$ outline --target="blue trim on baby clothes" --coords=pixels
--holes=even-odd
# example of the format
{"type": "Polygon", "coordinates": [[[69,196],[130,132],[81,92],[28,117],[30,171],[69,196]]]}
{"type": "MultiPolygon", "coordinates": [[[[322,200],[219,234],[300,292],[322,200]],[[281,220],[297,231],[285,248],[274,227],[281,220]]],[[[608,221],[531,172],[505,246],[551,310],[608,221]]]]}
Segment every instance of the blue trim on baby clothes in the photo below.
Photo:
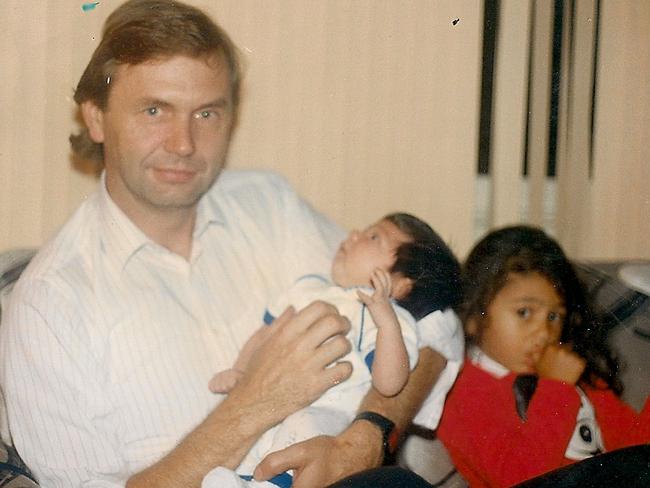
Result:
{"type": "Polygon", "coordinates": [[[312,279],[314,278],[319,280],[325,283],[329,284],[331,283],[327,278],[322,275],[318,274],[307,274],[300,277],[296,280],[296,283],[302,281],[306,279],[312,279]]]}
{"type": "Polygon", "coordinates": [[[375,355],[375,351],[374,349],[371,351],[365,356],[364,361],[370,372],[372,372],[372,367],[374,360],[375,355]]]}
{"type": "Polygon", "coordinates": [[[366,305],[362,304],[361,318],[360,321],[359,335],[357,343],[357,351],[361,351],[361,346],[363,338],[364,333],[365,317],[366,305]]]}
{"type": "Polygon", "coordinates": [[[271,325],[273,321],[274,321],[276,317],[275,317],[270,313],[268,309],[266,309],[264,313],[263,319],[263,323],[266,325],[271,325]]]}
{"type": "MultiPolygon", "coordinates": [[[[292,477],[288,472],[284,472],[268,480],[268,482],[272,483],[281,488],[290,488],[292,485],[292,477]]],[[[240,475],[240,477],[246,481],[252,481],[254,476],[249,475],[240,475]]]]}

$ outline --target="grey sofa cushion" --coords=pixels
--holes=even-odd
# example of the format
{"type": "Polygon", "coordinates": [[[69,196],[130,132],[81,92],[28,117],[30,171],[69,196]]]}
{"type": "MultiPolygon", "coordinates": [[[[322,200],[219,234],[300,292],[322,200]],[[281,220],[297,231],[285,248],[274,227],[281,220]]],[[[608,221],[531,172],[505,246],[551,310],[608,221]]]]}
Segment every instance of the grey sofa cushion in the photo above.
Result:
{"type": "Polygon", "coordinates": [[[27,466],[22,461],[13,447],[0,443],[0,487],[5,488],[33,488],[38,486],[27,466]]]}
{"type": "Polygon", "coordinates": [[[0,253],[0,324],[2,317],[2,306],[18,278],[36,252],[34,249],[29,249],[25,248],[6,251],[0,253]]]}
{"type": "MultiPolygon", "coordinates": [[[[15,449],[11,446],[5,410],[4,398],[0,390],[0,431],[2,438],[0,445],[0,488],[32,488],[38,486],[27,466],[23,463],[15,449]]],[[[35,249],[17,249],[0,253],[0,327],[2,318],[2,306],[18,278],[35,253],[35,249]]]]}

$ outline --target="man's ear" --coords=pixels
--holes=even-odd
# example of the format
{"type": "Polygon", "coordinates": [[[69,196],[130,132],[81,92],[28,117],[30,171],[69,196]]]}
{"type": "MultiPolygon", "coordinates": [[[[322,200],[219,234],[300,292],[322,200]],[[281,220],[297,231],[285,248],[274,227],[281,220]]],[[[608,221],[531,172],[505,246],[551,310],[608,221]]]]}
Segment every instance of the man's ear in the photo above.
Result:
{"type": "Polygon", "coordinates": [[[391,278],[392,278],[392,292],[391,294],[393,298],[398,299],[404,298],[406,296],[410,293],[413,284],[413,280],[404,276],[400,274],[393,274],[391,278]]]}
{"type": "Polygon", "coordinates": [[[84,101],[80,107],[82,116],[85,124],[88,129],[88,132],[92,141],[96,143],[104,143],[104,113],[93,101],[84,101]]]}

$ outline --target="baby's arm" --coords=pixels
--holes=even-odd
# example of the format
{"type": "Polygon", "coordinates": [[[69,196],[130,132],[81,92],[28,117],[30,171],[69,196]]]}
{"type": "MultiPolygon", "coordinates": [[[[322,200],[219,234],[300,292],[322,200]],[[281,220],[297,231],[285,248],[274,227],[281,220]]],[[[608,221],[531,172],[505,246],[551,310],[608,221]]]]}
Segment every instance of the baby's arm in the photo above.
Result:
{"type": "Polygon", "coordinates": [[[251,360],[257,352],[266,342],[270,336],[272,327],[268,325],[264,325],[258,329],[247,341],[240,352],[232,368],[217,373],[213,376],[208,385],[211,392],[216,393],[228,393],[234,388],[241,379],[248,367],[251,360]]]}
{"type": "Polygon", "coordinates": [[[372,379],[373,385],[383,396],[394,396],[400,392],[408,379],[409,371],[409,359],[397,317],[390,300],[392,285],[390,274],[383,270],[377,268],[371,277],[371,283],[375,290],[372,297],[358,290],[358,295],[360,299],[367,307],[377,327],[377,333],[374,360],[372,366],[372,379]]]}

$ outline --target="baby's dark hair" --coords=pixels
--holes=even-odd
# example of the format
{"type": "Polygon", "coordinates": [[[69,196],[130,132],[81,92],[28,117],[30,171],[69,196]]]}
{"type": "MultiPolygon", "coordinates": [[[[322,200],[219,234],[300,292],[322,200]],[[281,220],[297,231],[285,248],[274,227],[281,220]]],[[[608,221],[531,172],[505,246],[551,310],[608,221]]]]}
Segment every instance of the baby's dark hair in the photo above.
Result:
{"type": "Polygon", "coordinates": [[[463,299],[457,310],[464,325],[472,318],[477,326],[476,337],[468,337],[469,343],[480,339],[481,331],[485,326],[488,306],[505,284],[510,273],[524,274],[538,273],[548,280],[564,300],[564,306],[567,311],[560,341],[572,344],[574,351],[586,360],[587,365],[580,380],[596,387],[598,377],[619,395],[622,391],[622,385],[618,377],[619,365],[606,343],[606,331],[589,302],[583,285],[580,281],[573,266],[557,242],[540,229],[523,225],[502,228],[488,234],[473,249],[462,267],[461,275],[463,299]]]}
{"type": "Polygon", "coordinates": [[[394,213],[383,217],[411,238],[410,242],[401,244],[396,251],[396,260],[390,271],[394,273],[398,273],[408,278],[412,281],[411,287],[407,295],[396,299],[397,303],[408,311],[418,320],[434,311],[456,306],[460,298],[460,264],[450,249],[436,232],[427,224],[418,218],[406,213],[394,213]]]}

